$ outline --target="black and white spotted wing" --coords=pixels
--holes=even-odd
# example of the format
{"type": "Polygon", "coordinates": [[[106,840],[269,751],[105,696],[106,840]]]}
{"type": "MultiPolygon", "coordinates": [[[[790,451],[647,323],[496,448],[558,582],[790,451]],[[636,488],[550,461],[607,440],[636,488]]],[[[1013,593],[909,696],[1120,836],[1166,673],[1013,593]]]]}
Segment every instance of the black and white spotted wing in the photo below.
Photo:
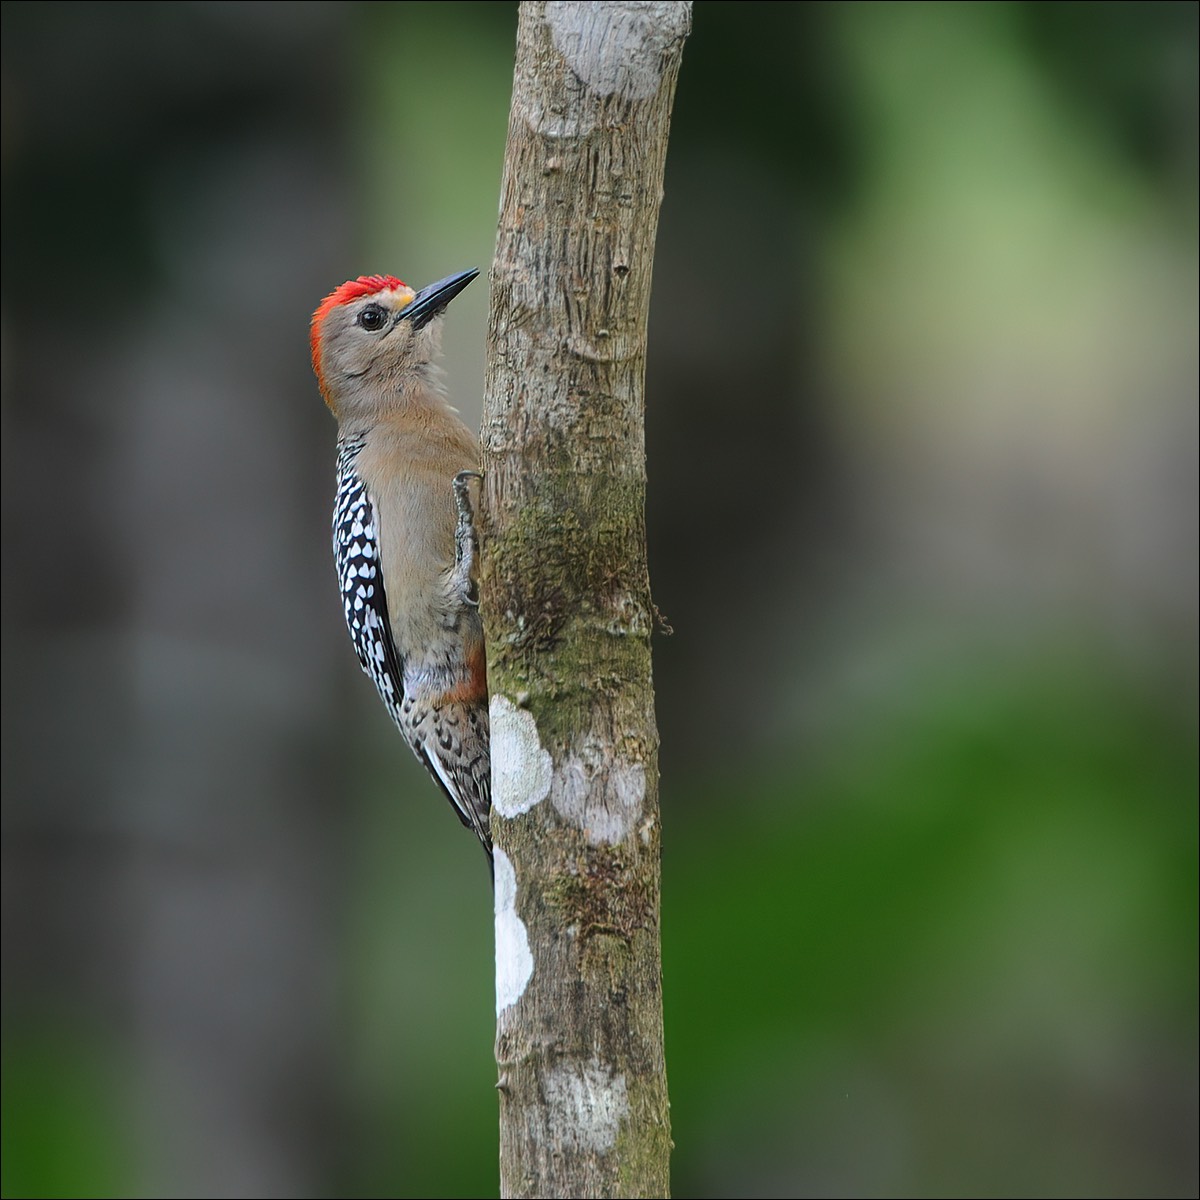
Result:
{"type": "Polygon", "coordinates": [[[392,639],[379,559],[378,527],[374,509],[356,469],[356,461],[362,446],[361,438],[340,441],[337,463],[337,487],[333,523],[333,548],[346,623],[362,668],[372,679],[393,720],[401,727],[401,704],[403,696],[403,666],[392,639]]]}

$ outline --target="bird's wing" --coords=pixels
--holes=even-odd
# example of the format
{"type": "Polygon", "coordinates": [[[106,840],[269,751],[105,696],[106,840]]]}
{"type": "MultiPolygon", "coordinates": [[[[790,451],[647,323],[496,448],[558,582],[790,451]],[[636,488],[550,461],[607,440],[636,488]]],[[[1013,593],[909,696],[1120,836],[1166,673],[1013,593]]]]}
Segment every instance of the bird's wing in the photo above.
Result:
{"type": "Polygon", "coordinates": [[[379,558],[378,527],[374,506],[354,465],[361,443],[346,441],[339,445],[337,489],[333,526],[333,547],[346,624],[362,668],[373,680],[381,698],[395,721],[400,725],[403,694],[403,665],[392,638],[379,558]]]}

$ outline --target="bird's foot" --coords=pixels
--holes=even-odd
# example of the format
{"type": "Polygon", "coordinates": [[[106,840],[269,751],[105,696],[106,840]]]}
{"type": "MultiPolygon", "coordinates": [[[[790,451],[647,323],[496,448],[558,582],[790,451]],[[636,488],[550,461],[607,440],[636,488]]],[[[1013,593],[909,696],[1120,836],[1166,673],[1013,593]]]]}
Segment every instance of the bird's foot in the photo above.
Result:
{"type": "Polygon", "coordinates": [[[454,477],[453,486],[456,507],[458,515],[455,534],[455,564],[451,579],[451,584],[455,592],[466,604],[474,606],[478,604],[478,586],[473,576],[478,540],[474,520],[474,512],[470,492],[470,480],[483,478],[479,471],[463,470],[454,477]]]}

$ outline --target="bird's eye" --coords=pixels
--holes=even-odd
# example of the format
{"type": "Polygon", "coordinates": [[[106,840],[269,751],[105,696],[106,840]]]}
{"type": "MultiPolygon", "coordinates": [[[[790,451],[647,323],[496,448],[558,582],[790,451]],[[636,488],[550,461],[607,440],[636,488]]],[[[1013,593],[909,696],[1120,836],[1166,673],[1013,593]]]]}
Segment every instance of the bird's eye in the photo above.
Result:
{"type": "Polygon", "coordinates": [[[387,315],[385,309],[377,304],[371,304],[362,310],[358,317],[358,324],[366,330],[372,332],[382,329],[387,321],[387,315]]]}

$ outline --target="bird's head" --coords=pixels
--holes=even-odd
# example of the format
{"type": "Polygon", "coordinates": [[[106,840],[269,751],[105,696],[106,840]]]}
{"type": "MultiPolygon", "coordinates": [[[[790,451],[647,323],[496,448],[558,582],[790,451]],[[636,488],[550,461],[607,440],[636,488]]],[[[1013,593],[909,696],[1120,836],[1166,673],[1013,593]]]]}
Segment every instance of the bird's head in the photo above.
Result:
{"type": "Polygon", "coordinates": [[[383,275],[363,276],[346,282],[326,296],[313,314],[310,337],[314,372],[327,405],[340,420],[397,388],[403,375],[429,367],[438,350],[440,317],[446,306],[480,273],[474,268],[442,279],[417,292],[395,277],[383,275]]]}

